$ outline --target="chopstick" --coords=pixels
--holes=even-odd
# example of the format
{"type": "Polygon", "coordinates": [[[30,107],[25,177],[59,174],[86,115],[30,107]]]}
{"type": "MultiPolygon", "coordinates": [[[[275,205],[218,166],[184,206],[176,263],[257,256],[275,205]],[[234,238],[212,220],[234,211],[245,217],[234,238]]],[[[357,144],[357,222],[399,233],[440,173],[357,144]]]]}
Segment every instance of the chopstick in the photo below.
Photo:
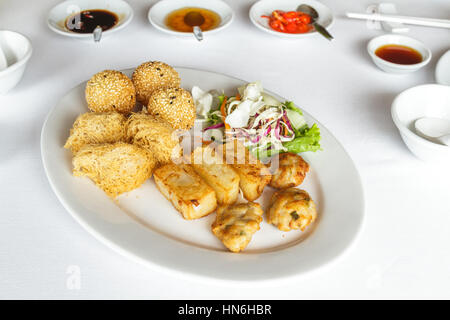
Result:
{"type": "Polygon", "coordinates": [[[372,14],[358,13],[353,13],[349,12],[345,14],[348,18],[369,20],[376,21],[380,21],[395,22],[413,25],[417,25],[430,27],[443,28],[450,28],[450,20],[444,19],[438,19],[417,17],[394,15],[382,14],[376,13],[372,14]]]}

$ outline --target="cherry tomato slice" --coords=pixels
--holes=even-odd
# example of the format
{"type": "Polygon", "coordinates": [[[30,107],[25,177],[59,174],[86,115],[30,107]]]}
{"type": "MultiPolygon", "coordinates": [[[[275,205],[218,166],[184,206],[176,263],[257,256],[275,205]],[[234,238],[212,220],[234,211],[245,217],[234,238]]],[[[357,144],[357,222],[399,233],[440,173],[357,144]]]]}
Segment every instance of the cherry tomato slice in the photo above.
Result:
{"type": "Polygon", "coordinates": [[[285,22],[294,22],[298,20],[299,16],[297,12],[291,11],[289,12],[285,12],[287,13],[282,14],[283,18],[287,21],[285,22]]]}
{"type": "Polygon", "coordinates": [[[277,31],[281,30],[282,24],[279,20],[274,19],[269,22],[269,26],[273,29],[277,30],[277,31]]]}
{"type": "Polygon", "coordinates": [[[276,10],[272,12],[271,16],[261,16],[269,19],[269,26],[273,29],[280,32],[291,33],[304,33],[308,32],[312,29],[311,22],[311,17],[307,14],[300,12],[295,11],[291,11],[285,12],[280,10],[276,10]]]}
{"type": "Polygon", "coordinates": [[[287,24],[285,27],[286,32],[293,33],[298,33],[298,25],[294,23],[289,23],[291,24],[287,24]]]}
{"type": "Polygon", "coordinates": [[[311,25],[305,24],[298,24],[297,27],[297,33],[305,33],[309,32],[312,28],[311,25]]]}
{"type": "Polygon", "coordinates": [[[305,14],[300,14],[299,17],[299,21],[304,24],[310,24],[311,22],[311,17],[309,15],[305,14]]]}

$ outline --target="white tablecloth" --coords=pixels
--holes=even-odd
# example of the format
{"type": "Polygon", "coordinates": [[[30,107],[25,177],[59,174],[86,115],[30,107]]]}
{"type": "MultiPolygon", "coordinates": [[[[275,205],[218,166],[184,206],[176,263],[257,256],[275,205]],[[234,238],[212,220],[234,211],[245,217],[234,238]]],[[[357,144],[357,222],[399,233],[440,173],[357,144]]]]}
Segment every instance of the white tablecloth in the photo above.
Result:
{"type": "MultiPolygon", "coordinates": [[[[228,1],[237,15],[229,29],[206,38],[202,43],[170,37],[154,29],[147,20],[147,11],[155,1],[130,1],[136,15],[127,28],[98,44],[76,41],[53,33],[46,25],[47,12],[59,1],[19,1],[5,0],[0,2],[0,28],[18,31],[32,39],[34,52],[21,83],[6,96],[0,96],[0,298],[206,298],[267,299],[364,298],[450,298],[450,169],[421,162],[412,155],[403,143],[391,119],[390,106],[394,97],[404,89],[421,84],[434,82],[434,70],[437,60],[450,46],[450,31],[442,29],[411,27],[410,35],[424,41],[433,52],[433,59],[427,67],[414,74],[400,76],[383,73],[372,64],[365,49],[368,40],[382,32],[367,29],[365,22],[345,19],[342,15],[347,11],[363,12],[373,0],[324,1],[334,12],[336,19],[332,32],[336,39],[332,44],[319,37],[302,40],[284,40],[262,32],[253,26],[247,17],[252,1],[228,1]],[[69,89],[97,72],[107,68],[120,69],[134,67],[146,60],[162,60],[172,65],[192,67],[224,73],[250,81],[261,80],[266,88],[294,101],[327,126],[341,142],[354,160],[362,176],[366,198],[366,219],[363,232],[356,245],[337,264],[301,279],[267,285],[226,285],[175,277],[146,268],[115,253],[90,235],[66,212],[50,188],[40,158],[40,131],[46,114],[69,89]],[[73,277],[79,275],[80,282],[73,282],[73,277]]],[[[397,6],[402,14],[447,18],[450,11],[449,0],[397,0],[397,6]]]]}

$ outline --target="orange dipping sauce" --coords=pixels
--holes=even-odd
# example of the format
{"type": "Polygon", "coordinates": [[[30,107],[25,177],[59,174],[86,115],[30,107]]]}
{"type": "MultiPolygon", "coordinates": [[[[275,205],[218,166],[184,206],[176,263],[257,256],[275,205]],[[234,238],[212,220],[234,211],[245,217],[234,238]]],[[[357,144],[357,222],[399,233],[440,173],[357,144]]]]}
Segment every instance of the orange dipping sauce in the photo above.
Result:
{"type": "Polygon", "coordinates": [[[182,32],[193,32],[193,26],[188,25],[184,22],[184,18],[188,13],[193,11],[199,13],[203,16],[205,20],[203,24],[198,26],[204,31],[207,31],[215,28],[219,26],[221,20],[220,16],[216,13],[210,10],[202,8],[192,7],[186,7],[173,11],[167,15],[165,23],[171,29],[175,31],[182,32]]]}
{"type": "Polygon", "coordinates": [[[407,46],[398,45],[394,44],[390,44],[379,47],[375,52],[375,54],[382,59],[392,63],[407,65],[416,64],[422,62],[423,58],[421,54],[416,50],[407,46]]]}

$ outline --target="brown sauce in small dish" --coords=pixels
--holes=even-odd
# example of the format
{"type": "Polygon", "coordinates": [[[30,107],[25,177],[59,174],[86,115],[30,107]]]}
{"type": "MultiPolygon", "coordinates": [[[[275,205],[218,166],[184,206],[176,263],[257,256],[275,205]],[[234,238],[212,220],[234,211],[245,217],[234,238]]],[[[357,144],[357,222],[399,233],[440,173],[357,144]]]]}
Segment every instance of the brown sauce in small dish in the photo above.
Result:
{"type": "Polygon", "coordinates": [[[107,10],[94,9],[92,10],[85,10],[70,16],[66,19],[65,25],[67,29],[73,32],[80,33],[92,33],[97,26],[101,27],[103,31],[110,29],[116,25],[118,21],[118,16],[114,13],[107,10]]]}
{"type": "Polygon", "coordinates": [[[410,65],[419,63],[423,61],[422,55],[416,50],[407,46],[398,45],[394,44],[389,44],[379,47],[375,52],[375,54],[382,59],[392,63],[400,64],[405,65],[410,65]]]}
{"type": "Polygon", "coordinates": [[[194,7],[187,7],[175,10],[168,14],[165,20],[166,25],[171,29],[175,31],[184,32],[193,32],[193,27],[185,23],[184,19],[187,14],[191,12],[197,12],[203,16],[204,22],[199,26],[203,31],[207,31],[216,28],[220,25],[221,19],[219,15],[215,12],[207,9],[194,7]]]}

